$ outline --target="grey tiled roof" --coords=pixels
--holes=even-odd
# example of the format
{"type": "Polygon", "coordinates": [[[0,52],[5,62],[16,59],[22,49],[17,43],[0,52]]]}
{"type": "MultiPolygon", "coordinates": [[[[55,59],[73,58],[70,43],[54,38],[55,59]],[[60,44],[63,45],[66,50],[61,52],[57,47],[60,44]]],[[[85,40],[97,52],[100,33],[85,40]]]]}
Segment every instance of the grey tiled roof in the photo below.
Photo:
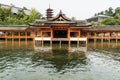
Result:
{"type": "Polygon", "coordinates": [[[10,25],[4,25],[6,26],[2,25],[4,26],[0,25],[0,30],[26,30],[28,27],[28,25],[12,25],[8,26],[10,25]]]}
{"type": "Polygon", "coordinates": [[[108,30],[112,31],[110,30],[114,31],[115,29],[115,31],[120,30],[120,25],[108,25],[106,26],[93,26],[88,30],[92,31],[96,31],[99,30],[97,31],[101,30],[102,31],[108,30]]]}
{"type": "MultiPolygon", "coordinates": [[[[0,2],[1,7],[8,8],[10,8],[12,6],[12,10],[10,10],[14,13],[17,13],[19,9],[23,9],[19,7],[16,7],[11,5],[1,4],[0,2]]],[[[27,9],[23,11],[25,12],[25,14],[29,15],[31,10],[27,9]]]]}

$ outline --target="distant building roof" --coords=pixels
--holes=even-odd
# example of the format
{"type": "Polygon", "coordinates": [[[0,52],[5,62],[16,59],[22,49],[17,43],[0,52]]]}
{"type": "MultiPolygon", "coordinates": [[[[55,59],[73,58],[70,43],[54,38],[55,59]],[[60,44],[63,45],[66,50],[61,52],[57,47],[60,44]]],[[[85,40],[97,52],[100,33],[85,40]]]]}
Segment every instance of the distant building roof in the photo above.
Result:
{"type": "Polygon", "coordinates": [[[0,30],[25,30],[30,26],[27,25],[0,25],[0,30]]]}
{"type": "Polygon", "coordinates": [[[103,31],[101,32],[106,31],[115,31],[113,30],[118,31],[120,31],[120,25],[109,25],[105,26],[93,26],[89,29],[85,29],[85,30],[94,31],[103,31]]]}
{"type": "MultiPolygon", "coordinates": [[[[11,5],[1,4],[0,2],[0,6],[5,8],[9,8],[12,7],[12,10],[10,10],[14,13],[15,13],[19,12],[17,11],[23,8],[13,6],[11,5]]],[[[25,14],[29,15],[31,10],[27,9],[24,10],[25,14]]]]}
{"type": "Polygon", "coordinates": [[[102,19],[109,18],[111,16],[101,15],[96,15],[98,16],[94,16],[88,19],[87,20],[86,18],[87,22],[93,22],[91,21],[98,22],[102,20],[102,19]]]}

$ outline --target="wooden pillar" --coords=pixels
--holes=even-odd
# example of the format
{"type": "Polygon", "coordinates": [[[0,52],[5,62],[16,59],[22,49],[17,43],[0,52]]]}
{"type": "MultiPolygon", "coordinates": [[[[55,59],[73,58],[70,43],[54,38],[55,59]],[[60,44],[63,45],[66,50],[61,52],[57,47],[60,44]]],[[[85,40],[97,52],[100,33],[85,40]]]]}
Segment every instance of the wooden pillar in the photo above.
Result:
{"type": "Polygon", "coordinates": [[[19,48],[20,46],[20,35],[21,37],[20,32],[18,32],[19,39],[18,37],[19,43],[19,48]]]}
{"type": "Polygon", "coordinates": [[[108,38],[109,36],[108,41],[108,49],[110,46],[110,40],[111,34],[112,33],[108,32],[108,38]]]}
{"type": "Polygon", "coordinates": [[[27,46],[27,32],[25,32],[25,36],[26,48],[27,46]]]}
{"type": "Polygon", "coordinates": [[[68,28],[68,36],[67,34],[68,38],[68,40],[69,42],[68,41],[69,49],[71,44],[70,39],[70,28],[68,28]]]}
{"type": "Polygon", "coordinates": [[[116,32],[116,44],[118,41],[118,32],[116,32]]]}
{"type": "Polygon", "coordinates": [[[43,36],[43,32],[41,30],[41,34],[42,42],[42,49],[44,47],[44,43],[43,36]]]}
{"type": "Polygon", "coordinates": [[[103,47],[103,41],[104,33],[102,31],[101,42],[101,47],[103,47]]]}
{"type": "Polygon", "coordinates": [[[116,32],[116,45],[117,47],[118,39],[118,32],[116,32]]]}
{"type": "Polygon", "coordinates": [[[110,38],[111,36],[109,31],[108,34],[108,38],[109,36],[108,41],[110,44],[110,38]]]}
{"type": "Polygon", "coordinates": [[[19,39],[20,41],[20,32],[18,32],[19,39]]]}
{"type": "Polygon", "coordinates": [[[5,32],[5,43],[7,43],[7,32],[5,32]]]}
{"type": "Polygon", "coordinates": [[[77,44],[77,48],[79,48],[79,43],[80,35],[80,31],[78,31],[78,39],[77,44]]]}
{"type": "Polygon", "coordinates": [[[53,38],[53,29],[51,29],[51,38],[53,38]]]}
{"type": "Polygon", "coordinates": [[[87,43],[89,40],[88,41],[90,35],[90,34],[91,33],[87,32],[87,43]]]}
{"type": "Polygon", "coordinates": [[[12,43],[14,40],[14,32],[12,32],[12,43]]]}
{"type": "Polygon", "coordinates": [[[14,45],[14,32],[12,32],[12,49],[14,45]]]}
{"type": "Polygon", "coordinates": [[[81,33],[80,29],[78,33],[79,39],[81,35],[81,33]]]}
{"type": "Polygon", "coordinates": [[[51,29],[51,37],[50,46],[52,49],[52,45],[53,33],[53,29],[51,29]]]}
{"type": "Polygon", "coordinates": [[[103,41],[104,33],[102,33],[101,43],[103,43],[103,41]]]}
{"type": "Polygon", "coordinates": [[[94,34],[94,50],[96,47],[96,31],[94,34]]]}
{"type": "Polygon", "coordinates": [[[94,41],[96,44],[96,32],[94,32],[94,41]]]}
{"type": "Polygon", "coordinates": [[[87,36],[88,38],[90,34],[88,33],[90,32],[87,32],[87,36]]]}
{"type": "Polygon", "coordinates": [[[79,47],[79,43],[80,35],[80,29],[78,32],[78,46],[76,47],[79,47]]]}

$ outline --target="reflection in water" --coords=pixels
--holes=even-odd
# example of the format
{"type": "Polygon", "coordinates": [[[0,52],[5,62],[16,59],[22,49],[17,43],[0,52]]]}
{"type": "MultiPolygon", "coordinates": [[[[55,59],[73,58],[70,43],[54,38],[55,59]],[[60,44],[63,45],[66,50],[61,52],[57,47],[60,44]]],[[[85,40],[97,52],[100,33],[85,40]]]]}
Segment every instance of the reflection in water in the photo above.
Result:
{"type": "Polygon", "coordinates": [[[46,61],[47,61],[54,66],[54,69],[55,67],[58,72],[65,69],[66,68],[71,67],[69,68],[74,68],[75,67],[79,64],[85,64],[83,65],[88,64],[86,62],[86,58],[85,53],[79,53],[81,52],[75,53],[68,53],[68,50],[64,49],[52,49],[54,50],[50,53],[46,52],[46,50],[43,54],[43,52],[39,52],[35,53],[35,54],[32,59],[34,60],[32,61],[40,61],[38,60],[42,59],[46,61]]]}
{"type": "Polygon", "coordinates": [[[97,42],[96,44],[95,42],[93,46],[91,42],[88,46],[88,47],[92,47],[88,49],[92,50],[91,49],[104,54],[110,57],[115,60],[120,61],[120,43],[110,42],[112,43],[108,42],[104,42],[104,43],[97,42]]]}
{"type": "Polygon", "coordinates": [[[110,43],[110,45],[109,47],[107,43],[100,44],[102,43],[96,43],[95,42],[96,46],[91,43],[88,44],[88,49],[87,51],[87,47],[78,47],[80,48],[72,47],[68,48],[68,45],[66,44],[62,44],[60,49],[59,47],[58,44],[54,44],[52,48],[51,48],[49,44],[45,44],[44,47],[40,45],[42,43],[38,43],[37,45],[33,45],[36,43],[29,41],[27,43],[23,41],[24,42],[19,42],[15,41],[17,42],[0,42],[0,80],[119,80],[120,78],[119,74],[120,72],[120,68],[119,70],[120,64],[120,44],[118,44],[110,43]]]}

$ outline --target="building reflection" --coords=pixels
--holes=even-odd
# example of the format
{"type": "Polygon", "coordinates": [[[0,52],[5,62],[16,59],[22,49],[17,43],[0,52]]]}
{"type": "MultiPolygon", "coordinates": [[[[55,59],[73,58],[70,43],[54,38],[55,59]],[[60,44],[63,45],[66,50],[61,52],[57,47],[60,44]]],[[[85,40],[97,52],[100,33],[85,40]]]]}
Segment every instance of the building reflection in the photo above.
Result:
{"type": "MultiPolygon", "coordinates": [[[[56,67],[56,69],[58,72],[65,69],[66,68],[71,67],[69,68],[73,68],[75,67],[79,64],[87,65],[87,61],[86,52],[87,50],[84,49],[84,51],[82,46],[81,48],[79,47],[78,49],[77,47],[75,48],[76,47],[70,48],[58,48],[44,47],[36,47],[35,49],[35,53],[32,59],[34,63],[35,62],[36,62],[42,59],[43,60],[47,62],[49,62],[49,64],[52,64],[55,69],[56,67]],[[83,51],[79,51],[82,50],[83,50],[83,51]]],[[[42,63],[38,63],[35,65],[40,64],[42,63]]],[[[85,48],[87,49],[86,46],[85,48]]]]}

